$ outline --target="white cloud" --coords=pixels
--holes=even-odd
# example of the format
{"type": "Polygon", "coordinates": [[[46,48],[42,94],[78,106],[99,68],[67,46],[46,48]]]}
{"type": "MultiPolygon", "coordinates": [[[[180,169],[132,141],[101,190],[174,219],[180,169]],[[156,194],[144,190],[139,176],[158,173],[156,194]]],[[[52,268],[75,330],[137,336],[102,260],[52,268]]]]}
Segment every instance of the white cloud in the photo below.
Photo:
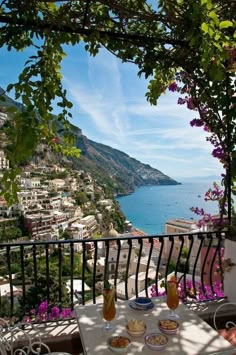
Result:
{"type": "Polygon", "coordinates": [[[98,131],[106,137],[111,137],[121,144],[123,140],[125,133],[129,127],[128,117],[126,113],[126,107],[124,103],[121,83],[119,69],[117,62],[113,57],[108,60],[106,52],[102,52],[95,61],[89,60],[89,84],[86,86],[67,80],[68,90],[73,98],[74,102],[79,106],[80,112],[86,114],[96,127],[98,131]]]}
{"type": "Polygon", "coordinates": [[[219,166],[211,156],[212,146],[206,139],[207,133],[201,128],[190,127],[189,121],[198,116],[197,112],[190,111],[185,107],[177,104],[178,95],[169,93],[160,98],[157,106],[151,106],[146,100],[143,93],[147,82],[125,76],[117,59],[103,50],[98,57],[88,59],[88,67],[87,78],[75,83],[74,77],[67,78],[66,84],[75,106],[75,110],[80,114],[78,125],[89,138],[122,151],[137,159],[158,169],[171,176],[185,174],[189,176],[194,175],[207,174],[207,168],[211,172],[217,173],[219,166]],[[137,80],[137,87],[132,83],[137,80]]]}

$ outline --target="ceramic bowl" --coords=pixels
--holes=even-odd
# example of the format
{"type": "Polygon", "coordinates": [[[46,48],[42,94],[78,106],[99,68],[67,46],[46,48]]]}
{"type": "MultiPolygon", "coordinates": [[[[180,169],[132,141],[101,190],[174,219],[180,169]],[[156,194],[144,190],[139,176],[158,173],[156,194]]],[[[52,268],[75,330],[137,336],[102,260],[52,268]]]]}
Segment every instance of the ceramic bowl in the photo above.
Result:
{"type": "Polygon", "coordinates": [[[161,333],[149,333],[143,338],[145,339],[145,343],[147,346],[148,347],[154,350],[159,350],[163,348],[167,345],[168,341],[168,337],[165,335],[161,333]]]}
{"type": "Polygon", "coordinates": [[[145,312],[150,310],[154,308],[154,304],[152,301],[149,305],[145,306],[141,306],[137,304],[136,304],[134,300],[131,300],[129,303],[130,308],[132,308],[134,310],[145,312]]]}
{"type": "Polygon", "coordinates": [[[109,338],[107,342],[109,348],[112,352],[119,353],[125,353],[129,349],[131,342],[129,338],[124,336],[113,336],[109,338]]]}
{"type": "Polygon", "coordinates": [[[139,297],[134,300],[134,301],[137,306],[142,307],[147,307],[151,305],[152,301],[150,298],[146,297],[139,297]]]}
{"type": "Polygon", "coordinates": [[[163,319],[159,321],[158,325],[161,332],[168,334],[175,334],[179,329],[179,323],[177,321],[168,319],[163,319]]]}
{"type": "Polygon", "coordinates": [[[144,329],[139,331],[135,331],[129,330],[127,326],[126,327],[127,332],[130,336],[135,337],[139,337],[143,335],[146,331],[146,325],[144,329]]]}

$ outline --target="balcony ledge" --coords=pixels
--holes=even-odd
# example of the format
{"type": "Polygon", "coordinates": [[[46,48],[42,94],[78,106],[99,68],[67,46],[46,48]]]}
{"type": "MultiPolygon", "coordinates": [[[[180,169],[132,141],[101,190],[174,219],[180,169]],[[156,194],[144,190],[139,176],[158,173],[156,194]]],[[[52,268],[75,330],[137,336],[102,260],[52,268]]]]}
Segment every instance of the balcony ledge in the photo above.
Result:
{"type": "MultiPolygon", "coordinates": [[[[38,339],[39,334],[42,342],[46,344],[49,348],[51,352],[61,352],[69,353],[73,355],[78,355],[83,353],[82,343],[81,343],[79,331],[77,322],[76,318],[71,320],[61,320],[49,322],[45,322],[34,324],[32,325],[37,329],[33,331],[30,324],[25,326],[24,332],[27,332],[31,338],[38,339]]],[[[14,348],[21,348],[25,342],[22,337],[21,333],[19,333],[19,337],[17,339],[14,343],[14,348]]]]}

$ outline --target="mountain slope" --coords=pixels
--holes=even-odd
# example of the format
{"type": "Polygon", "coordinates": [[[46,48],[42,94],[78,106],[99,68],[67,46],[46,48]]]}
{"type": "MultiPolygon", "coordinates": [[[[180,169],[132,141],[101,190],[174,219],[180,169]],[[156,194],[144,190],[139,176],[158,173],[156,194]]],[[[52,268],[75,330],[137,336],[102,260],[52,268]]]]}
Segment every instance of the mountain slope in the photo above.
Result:
{"type": "Polygon", "coordinates": [[[150,165],[141,163],[141,162],[118,150],[102,144],[92,141],[82,134],[81,130],[76,131],[76,127],[73,125],[73,131],[76,137],[75,143],[77,147],[81,149],[81,159],[74,161],[75,165],[79,168],[81,168],[85,165],[93,169],[94,165],[99,168],[99,172],[105,172],[108,177],[113,180],[117,189],[117,192],[133,191],[135,187],[147,185],[176,185],[178,182],[164,174],[160,171],[151,167],[150,165]]]}
{"type": "MultiPolygon", "coordinates": [[[[112,190],[119,194],[128,193],[133,191],[135,187],[147,185],[175,185],[179,183],[158,170],[131,157],[125,153],[102,144],[92,141],[82,134],[81,129],[71,124],[70,128],[75,137],[75,146],[81,149],[81,159],[63,159],[55,157],[55,154],[49,151],[42,154],[42,151],[39,150],[32,159],[39,164],[46,164],[50,162],[50,160],[64,165],[72,161],[74,168],[83,170],[90,173],[99,183],[107,186],[112,190]]],[[[13,105],[22,109],[22,105],[13,100],[4,94],[6,100],[0,103],[1,106],[6,107],[13,105]]],[[[58,130],[58,135],[62,134],[61,126],[58,130]]],[[[0,95],[4,92],[0,87],[0,95]]]]}

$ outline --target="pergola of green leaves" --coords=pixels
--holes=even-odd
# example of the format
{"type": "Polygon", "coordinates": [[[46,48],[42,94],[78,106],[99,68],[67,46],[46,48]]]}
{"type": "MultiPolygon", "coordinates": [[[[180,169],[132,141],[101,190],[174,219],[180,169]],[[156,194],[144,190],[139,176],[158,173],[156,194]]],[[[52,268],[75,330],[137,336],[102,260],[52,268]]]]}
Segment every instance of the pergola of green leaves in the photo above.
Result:
{"type": "MultiPolygon", "coordinates": [[[[21,162],[32,155],[37,145],[44,140],[58,151],[67,154],[79,154],[73,145],[73,136],[69,129],[68,121],[71,117],[70,109],[73,105],[67,98],[66,92],[62,86],[61,63],[66,54],[66,45],[77,46],[80,42],[92,56],[98,55],[100,47],[104,47],[124,62],[132,62],[138,67],[138,75],[144,75],[149,81],[146,99],[152,104],[156,104],[159,97],[173,81],[179,80],[194,102],[195,108],[209,129],[216,137],[226,154],[222,162],[226,171],[226,176],[223,182],[225,186],[225,199],[229,205],[228,212],[231,217],[231,200],[232,182],[236,175],[236,167],[234,163],[236,135],[235,124],[235,68],[236,35],[235,30],[236,2],[228,0],[160,0],[155,8],[147,1],[141,0],[43,0],[3,0],[0,4],[0,47],[7,46],[8,50],[22,51],[29,47],[34,50],[34,54],[28,58],[17,83],[9,84],[7,91],[15,90],[15,98],[21,100],[25,108],[22,112],[12,112],[14,119],[5,132],[10,143],[7,147],[6,152],[12,168],[3,179],[5,197],[11,202],[16,194],[17,188],[15,181],[21,162]],[[64,128],[63,141],[59,144],[54,140],[58,127],[58,121],[64,128]],[[52,113],[55,103],[62,109],[56,120],[52,113]],[[185,75],[179,76],[180,71],[185,75]]],[[[223,206],[221,213],[225,213],[223,206]]]]}

